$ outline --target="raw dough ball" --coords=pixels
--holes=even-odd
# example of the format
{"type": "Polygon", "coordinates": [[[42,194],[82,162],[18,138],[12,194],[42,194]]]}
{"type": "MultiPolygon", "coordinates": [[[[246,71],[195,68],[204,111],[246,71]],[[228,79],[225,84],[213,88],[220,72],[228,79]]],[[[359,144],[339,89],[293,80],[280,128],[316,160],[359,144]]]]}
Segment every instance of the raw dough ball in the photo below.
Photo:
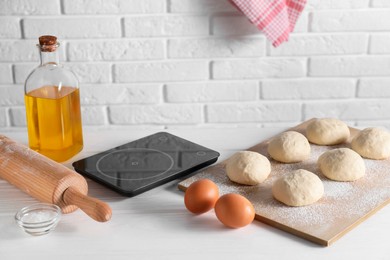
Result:
{"type": "Polygon", "coordinates": [[[260,183],[264,181],[269,175],[271,171],[271,166],[269,160],[264,156],[256,152],[246,151],[240,151],[233,155],[228,161],[226,165],[226,169],[227,175],[231,181],[242,184],[249,185],[255,185],[260,183]]]}
{"type": "Polygon", "coordinates": [[[306,133],[308,140],[312,143],[320,145],[333,145],[342,143],[349,139],[350,133],[348,126],[343,122],[337,119],[329,118],[322,119],[318,119],[312,122],[307,126],[306,133]]]}
{"type": "Polygon", "coordinates": [[[359,179],[365,175],[365,165],[363,160],[359,154],[348,148],[340,148],[336,149],[330,150],[321,155],[318,160],[318,164],[320,169],[324,175],[330,179],[338,181],[353,181],[359,179]]]}
{"type": "Polygon", "coordinates": [[[305,136],[297,132],[293,131],[287,131],[272,139],[268,145],[268,152],[271,157],[276,160],[281,162],[288,163],[300,162],[308,158],[310,154],[311,148],[310,150],[310,145],[308,141],[305,136]]]}
{"type": "Polygon", "coordinates": [[[354,137],[351,144],[353,150],[360,154],[362,156],[371,159],[384,159],[390,157],[390,133],[384,129],[378,128],[366,128],[354,137]]]}
{"type": "Polygon", "coordinates": [[[323,195],[324,191],[324,187],[322,182],[318,176],[311,172],[303,169],[299,169],[292,172],[282,177],[275,181],[272,188],[272,193],[274,197],[279,201],[287,205],[292,206],[303,206],[311,204],[319,200],[323,195]]]}

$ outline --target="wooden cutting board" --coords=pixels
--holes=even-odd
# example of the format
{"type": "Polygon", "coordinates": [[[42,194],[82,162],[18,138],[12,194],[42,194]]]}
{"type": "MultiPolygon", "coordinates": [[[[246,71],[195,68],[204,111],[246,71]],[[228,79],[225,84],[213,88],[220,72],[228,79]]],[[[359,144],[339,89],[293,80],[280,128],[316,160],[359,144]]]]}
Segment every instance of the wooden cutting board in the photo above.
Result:
{"type": "MultiPolygon", "coordinates": [[[[270,159],[272,171],[267,180],[259,185],[253,186],[239,185],[229,180],[225,171],[226,160],[208,168],[189,178],[179,183],[179,188],[184,191],[193,182],[200,179],[207,178],[215,182],[220,190],[220,195],[228,193],[239,193],[251,201],[254,206],[256,214],[255,219],[318,244],[328,246],[344,235],[390,202],[390,160],[374,160],[364,159],[366,167],[366,176],[354,182],[338,182],[330,180],[323,176],[317,166],[317,159],[325,151],[340,147],[350,147],[350,141],[359,130],[350,127],[351,137],[345,144],[334,146],[320,146],[311,144],[311,155],[309,159],[301,163],[287,164],[280,163],[270,158],[267,152],[267,146],[270,139],[262,142],[248,149],[262,154],[270,159]],[[306,169],[318,175],[324,184],[324,196],[317,202],[311,205],[303,207],[289,207],[275,200],[272,195],[271,190],[273,182],[281,176],[295,169],[306,169]]],[[[306,127],[314,118],[290,129],[305,134],[306,127]]]]}

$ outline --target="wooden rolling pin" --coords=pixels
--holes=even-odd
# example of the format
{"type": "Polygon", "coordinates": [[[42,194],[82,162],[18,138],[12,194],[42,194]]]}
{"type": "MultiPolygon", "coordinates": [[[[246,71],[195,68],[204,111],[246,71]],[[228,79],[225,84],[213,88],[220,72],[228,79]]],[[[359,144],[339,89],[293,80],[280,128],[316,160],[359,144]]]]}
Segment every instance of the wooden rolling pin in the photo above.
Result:
{"type": "Polygon", "coordinates": [[[0,135],[0,178],[2,178],[31,196],[43,202],[52,203],[58,205],[61,209],[63,213],[69,213],[74,211],[79,208],[96,221],[103,222],[107,221],[111,218],[112,212],[110,207],[105,203],[97,199],[87,196],[88,188],[86,180],[81,175],[54,161],[24,146],[13,141],[5,136],[0,135]]]}

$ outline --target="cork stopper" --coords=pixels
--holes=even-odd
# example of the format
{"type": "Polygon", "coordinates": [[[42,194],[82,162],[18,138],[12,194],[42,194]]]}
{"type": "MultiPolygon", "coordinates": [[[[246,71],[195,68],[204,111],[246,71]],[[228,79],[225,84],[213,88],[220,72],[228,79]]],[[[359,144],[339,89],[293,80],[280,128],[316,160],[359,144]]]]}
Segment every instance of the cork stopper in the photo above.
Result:
{"type": "Polygon", "coordinates": [[[39,36],[39,42],[41,50],[41,51],[48,52],[52,52],[56,50],[59,45],[57,42],[57,37],[49,35],[39,36]]]}

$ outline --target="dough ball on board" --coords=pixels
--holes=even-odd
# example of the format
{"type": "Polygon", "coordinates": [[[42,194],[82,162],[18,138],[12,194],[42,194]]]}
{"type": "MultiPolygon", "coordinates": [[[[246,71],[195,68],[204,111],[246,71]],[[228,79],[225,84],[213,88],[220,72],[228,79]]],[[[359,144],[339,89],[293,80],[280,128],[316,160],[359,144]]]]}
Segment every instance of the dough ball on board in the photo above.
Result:
{"type": "Polygon", "coordinates": [[[268,152],[271,157],[276,160],[280,162],[289,163],[299,162],[304,160],[308,158],[311,150],[310,145],[308,141],[305,136],[297,132],[293,131],[288,131],[283,133],[272,139],[268,145],[268,152]]]}
{"type": "Polygon", "coordinates": [[[351,143],[352,149],[358,153],[362,156],[366,158],[373,159],[385,159],[390,157],[390,133],[384,129],[378,128],[366,128],[358,133],[353,139],[351,143]]]}
{"type": "Polygon", "coordinates": [[[328,178],[337,181],[354,181],[364,176],[365,174],[365,166],[364,161],[360,155],[354,151],[348,148],[340,148],[336,149],[330,150],[322,154],[318,159],[318,165],[322,173],[328,178]]]}
{"type": "Polygon", "coordinates": [[[343,122],[337,119],[329,118],[324,118],[322,119],[318,119],[312,122],[307,126],[306,131],[306,135],[309,141],[312,143],[320,145],[333,145],[342,143],[349,139],[350,133],[348,126],[343,122]]]}
{"type": "Polygon", "coordinates": [[[309,205],[316,202],[323,196],[324,192],[324,187],[322,182],[318,176],[311,172],[303,169],[299,169],[291,172],[287,174],[275,181],[272,188],[272,193],[275,199],[289,206],[304,206],[309,205]]]}
{"type": "Polygon", "coordinates": [[[226,165],[226,169],[227,175],[231,181],[241,184],[250,185],[255,185],[260,183],[264,181],[269,175],[271,171],[271,166],[269,160],[264,156],[256,152],[246,151],[240,151],[233,155],[228,161],[226,165]]]}

